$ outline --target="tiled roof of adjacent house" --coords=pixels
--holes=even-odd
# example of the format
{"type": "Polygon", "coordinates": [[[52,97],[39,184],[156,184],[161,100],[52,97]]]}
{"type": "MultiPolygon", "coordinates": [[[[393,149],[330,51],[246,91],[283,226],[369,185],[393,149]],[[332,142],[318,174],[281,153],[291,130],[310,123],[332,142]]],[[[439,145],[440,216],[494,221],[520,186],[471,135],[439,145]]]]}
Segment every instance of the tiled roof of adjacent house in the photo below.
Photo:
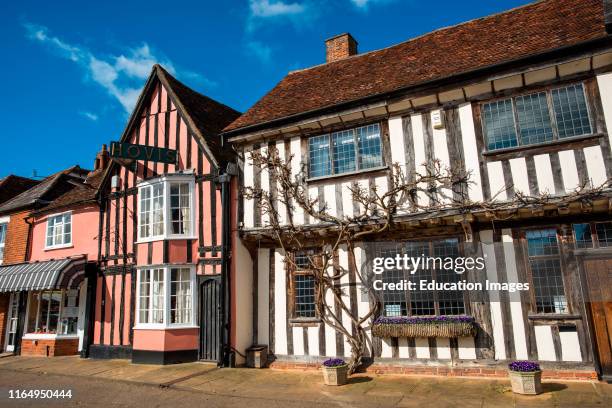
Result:
{"type": "Polygon", "coordinates": [[[224,128],[239,117],[241,113],[229,107],[193,90],[182,83],[175,78],[159,65],[157,65],[153,68],[156,69],[161,81],[169,88],[169,92],[173,93],[176,97],[176,102],[181,105],[185,112],[190,117],[186,120],[192,119],[194,125],[204,139],[216,160],[227,158],[232,154],[230,148],[222,146],[220,134],[224,128]]]}
{"type": "Polygon", "coordinates": [[[56,198],[54,198],[52,202],[39,210],[38,212],[48,212],[52,210],[64,209],[73,206],[96,201],[95,200],[97,191],[103,179],[104,169],[101,169],[88,174],[86,180],[74,180],[69,183],[73,186],[56,198]]]}
{"type": "Polygon", "coordinates": [[[26,208],[48,204],[53,196],[64,193],[65,185],[56,191],[53,191],[63,177],[70,178],[84,178],[88,171],[80,168],[79,166],[74,166],[56,173],[43,179],[40,183],[0,205],[0,213],[10,212],[26,208]]]}
{"type": "Polygon", "coordinates": [[[603,0],[544,0],[498,14],[473,20],[462,24],[437,30],[391,47],[354,56],[341,60],[290,73],[243,115],[225,128],[226,132],[263,124],[305,113],[312,113],[341,104],[353,102],[369,97],[412,88],[417,86],[540,54],[550,51],[606,37],[603,4],[603,0]]]}
{"type": "Polygon", "coordinates": [[[38,184],[39,181],[27,178],[14,175],[10,175],[0,180],[0,204],[1,204],[29,189],[38,184]]]}

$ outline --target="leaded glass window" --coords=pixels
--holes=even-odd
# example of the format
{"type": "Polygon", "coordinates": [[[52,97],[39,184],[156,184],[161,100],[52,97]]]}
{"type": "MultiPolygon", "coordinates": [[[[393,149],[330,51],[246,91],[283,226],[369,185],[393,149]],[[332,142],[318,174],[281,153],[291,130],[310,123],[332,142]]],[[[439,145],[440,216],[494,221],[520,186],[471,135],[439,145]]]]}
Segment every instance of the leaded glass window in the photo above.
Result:
{"type": "Polygon", "coordinates": [[[542,230],[531,230],[526,232],[528,258],[533,284],[536,312],[539,313],[566,313],[568,312],[563,280],[559,248],[557,238],[557,233],[555,229],[546,229],[542,230]]]}
{"type": "Polygon", "coordinates": [[[346,173],[383,166],[382,153],[382,148],[379,123],[353,129],[349,129],[309,138],[309,176],[313,178],[346,173]]]}
{"type": "Polygon", "coordinates": [[[582,84],[578,84],[567,87],[552,90],[552,97],[558,130],[559,138],[563,138],[583,135],[592,133],[586,100],[582,84]]]}
{"type": "Polygon", "coordinates": [[[316,259],[312,251],[302,251],[294,253],[293,268],[293,318],[312,318],[316,317],[316,311],[315,298],[316,290],[315,281],[312,269],[316,259]]]}
{"type": "Polygon", "coordinates": [[[550,90],[492,101],[482,105],[482,121],[487,147],[489,151],[520,146],[544,143],[566,138],[592,134],[588,107],[583,84],[579,83],[550,90]]]}

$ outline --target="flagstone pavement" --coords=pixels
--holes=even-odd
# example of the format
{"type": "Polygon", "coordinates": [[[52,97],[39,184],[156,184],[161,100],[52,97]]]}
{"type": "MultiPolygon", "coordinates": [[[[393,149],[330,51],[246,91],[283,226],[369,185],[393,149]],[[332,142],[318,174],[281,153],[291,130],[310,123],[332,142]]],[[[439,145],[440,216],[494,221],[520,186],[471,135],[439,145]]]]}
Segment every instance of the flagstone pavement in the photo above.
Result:
{"type": "Polygon", "coordinates": [[[203,363],[192,363],[166,366],[136,365],[124,360],[99,360],[81,359],[75,356],[50,358],[38,357],[0,357],[0,406],[39,406],[46,404],[69,406],[165,406],[169,405],[219,407],[229,406],[236,407],[246,406],[250,408],[280,406],[284,408],[318,406],[363,407],[557,407],[612,407],[612,385],[596,382],[544,382],[544,393],[538,396],[521,396],[513,394],[509,388],[509,381],[501,379],[448,378],[362,374],[352,377],[349,384],[339,387],[329,387],[322,384],[322,375],[316,371],[260,370],[242,368],[230,369],[203,363]],[[73,389],[73,398],[69,400],[50,401],[9,399],[9,389],[73,389]]]}

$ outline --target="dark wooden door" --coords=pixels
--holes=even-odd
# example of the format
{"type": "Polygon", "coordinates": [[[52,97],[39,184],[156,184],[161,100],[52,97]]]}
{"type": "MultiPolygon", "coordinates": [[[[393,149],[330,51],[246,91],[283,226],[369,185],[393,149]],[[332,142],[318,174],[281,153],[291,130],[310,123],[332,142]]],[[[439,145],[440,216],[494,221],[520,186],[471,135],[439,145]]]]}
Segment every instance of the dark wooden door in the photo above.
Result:
{"type": "Polygon", "coordinates": [[[221,309],[220,288],[220,283],[218,278],[206,278],[200,285],[200,359],[206,361],[217,362],[219,359],[221,339],[221,332],[220,313],[221,309]]]}
{"type": "Polygon", "coordinates": [[[593,324],[593,329],[595,336],[596,347],[603,376],[607,379],[612,379],[612,259],[596,260],[584,260],[585,270],[589,293],[589,300],[593,324]]]}

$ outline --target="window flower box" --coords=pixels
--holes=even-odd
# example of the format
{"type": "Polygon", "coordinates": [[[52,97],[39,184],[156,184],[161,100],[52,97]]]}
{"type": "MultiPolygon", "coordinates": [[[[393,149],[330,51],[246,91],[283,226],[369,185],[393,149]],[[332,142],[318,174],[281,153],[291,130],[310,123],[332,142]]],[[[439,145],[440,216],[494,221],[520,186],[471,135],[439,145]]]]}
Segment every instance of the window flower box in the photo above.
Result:
{"type": "Polygon", "coordinates": [[[526,395],[536,395],[542,393],[541,377],[542,373],[538,364],[530,361],[515,361],[509,364],[509,375],[511,382],[512,390],[514,393],[526,395]]]}
{"type": "Polygon", "coordinates": [[[377,337],[401,337],[416,338],[439,337],[446,338],[469,337],[474,337],[476,333],[476,325],[473,317],[462,315],[456,316],[424,316],[402,317],[380,317],[375,320],[372,326],[372,334],[377,337]]]}
{"type": "Polygon", "coordinates": [[[325,385],[336,386],[344,385],[347,381],[348,365],[344,360],[340,359],[329,359],[323,362],[322,368],[324,380],[325,385]]]}

